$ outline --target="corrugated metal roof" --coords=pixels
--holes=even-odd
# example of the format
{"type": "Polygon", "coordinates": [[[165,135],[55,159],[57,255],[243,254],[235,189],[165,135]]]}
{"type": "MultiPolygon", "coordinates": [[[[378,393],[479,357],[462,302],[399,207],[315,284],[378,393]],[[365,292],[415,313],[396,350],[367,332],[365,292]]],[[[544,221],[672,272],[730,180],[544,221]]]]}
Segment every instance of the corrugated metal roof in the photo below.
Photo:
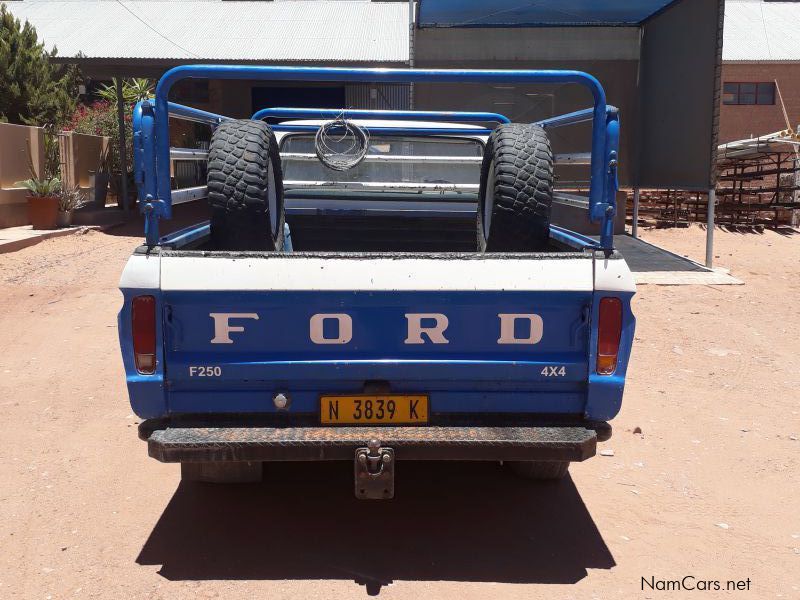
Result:
{"type": "Polygon", "coordinates": [[[730,1],[726,2],[723,56],[723,60],[734,62],[785,61],[800,61],[800,3],[790,2],[730,1]]]}
{"type": "MultiPolygon", "coordinates": [[[[88,58],[147,59],[185,59],[286,62],[361,62],[404,63],[408,61],[408,5],[404,2],[374,2],[354,0],[275,0],[268,2],[225,0],[26,0],[7,4],[8,9],[21,20],[28,19],[48,46],[57,46],[61,57],[81,53],[88,58]]],[[[727,0],[726,8],[723,60],[735,62],[780,61],[800,61],[800,2],[763,2],[756,0],[727,0]]]]}
{"type": "Polygon", "coordinates": [[[251,60],[275,62],[368,62],[395,63],[408,61],[408,5],[403,2],[391,3],[345,0],[293,0],[265,2],[208,0],[165,1],[161,0],[27,0],[6,5],[13,15],[34,25],[40,38],[49,47],[57,45],[59,56],[74,56],[81,53],[88,58],[251,60]]]}

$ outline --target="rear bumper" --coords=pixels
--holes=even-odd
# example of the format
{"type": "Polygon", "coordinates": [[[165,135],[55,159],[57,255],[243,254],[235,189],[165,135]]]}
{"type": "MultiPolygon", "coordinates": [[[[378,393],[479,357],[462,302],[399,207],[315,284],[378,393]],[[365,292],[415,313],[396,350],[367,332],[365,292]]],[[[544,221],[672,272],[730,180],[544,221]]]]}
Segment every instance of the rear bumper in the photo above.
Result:
{"type": "Polygon", "coordinates": [[[455,426],[395,427],[227,427],[168,426],[155,430],[145,422],[140,426],[140,436],[148,442],[148,455],[162,462],[218,462],[353,460],[355,449],[365,447],[370,440],[377,440],[380,446],[394,449],[397,460],[426,460],[523,461],[532,460],[555,461],[582,461],[595,455],[598,438],[605,440],[610,433],[608,426],[591,428],[584,426],[471,427],[455,426]]]}

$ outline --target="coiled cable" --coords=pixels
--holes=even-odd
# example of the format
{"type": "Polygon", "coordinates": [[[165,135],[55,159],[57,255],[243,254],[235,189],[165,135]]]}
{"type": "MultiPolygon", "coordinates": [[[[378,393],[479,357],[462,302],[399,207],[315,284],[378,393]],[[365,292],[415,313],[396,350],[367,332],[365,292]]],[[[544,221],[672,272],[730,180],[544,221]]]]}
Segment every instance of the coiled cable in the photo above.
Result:
{"type": "Polygon", "coordinates": [[[369,135],[366,129],[345,118],[343,113],[339,117],[323,124],[317,131],[315,138],[315,149],[317,157],[321,163],[333,170],[344,171],[351,169],[361,163],[366,155],[369,147],[369,135]]]}

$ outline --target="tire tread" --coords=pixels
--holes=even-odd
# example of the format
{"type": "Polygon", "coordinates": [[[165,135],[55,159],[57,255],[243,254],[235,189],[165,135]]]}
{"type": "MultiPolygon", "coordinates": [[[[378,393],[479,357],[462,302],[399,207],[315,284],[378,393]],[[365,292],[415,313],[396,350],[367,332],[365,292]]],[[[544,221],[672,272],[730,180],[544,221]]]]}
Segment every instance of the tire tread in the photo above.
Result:
{"type": "Polygon", "coordinates": [[[478,241],[480,250],[498,252],[526,252],[542,250],[547,248],[553,192],[553,156],[547,132],[539,125],[512,123],[499,126],[492,133],[487,144],[481,170],[481,186],[478,216],[478,241]],[[483,211],[490,168],[493,163],[495,176],[494,207],[488,240],[483,236],[483,211]]]}
{"type": "Polygon", "coordinates": [[[244,119],[223,121],[215,130],[210,143],[207,174],[208,200],[211,211],[211,237],[213,246],[218,249],[231,250],[281,250],[283,245],[283,196],[281,164],[276,140],[272,129],[264,122],[244,119]],[[268,174],[270,161],[273,167],[278,209],[278,230],[274,236],[270,224],[268,193],[269,180],[268,174]]]}

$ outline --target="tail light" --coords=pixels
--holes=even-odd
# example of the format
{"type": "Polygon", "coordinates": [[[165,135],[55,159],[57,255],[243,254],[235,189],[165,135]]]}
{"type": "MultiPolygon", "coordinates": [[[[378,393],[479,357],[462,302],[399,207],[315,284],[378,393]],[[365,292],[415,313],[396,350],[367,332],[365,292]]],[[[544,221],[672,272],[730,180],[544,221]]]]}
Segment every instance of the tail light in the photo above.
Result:
{"type": "Polygon", "coordinates": [[[599,375],[611,375],[615,370],[617,365],[622,323],[622,303],[619,298],[607,297],[600,300],[599,308],[598,331],[597,360],[596,370],[599,375]]]}
{"type": "Polygon", "coordinates": [[[132,298],[132,333],[134,354],[137,371],[143,374],[153,374],[156,366],[156,304],[154,296],[145,295],[132,298]]]}

